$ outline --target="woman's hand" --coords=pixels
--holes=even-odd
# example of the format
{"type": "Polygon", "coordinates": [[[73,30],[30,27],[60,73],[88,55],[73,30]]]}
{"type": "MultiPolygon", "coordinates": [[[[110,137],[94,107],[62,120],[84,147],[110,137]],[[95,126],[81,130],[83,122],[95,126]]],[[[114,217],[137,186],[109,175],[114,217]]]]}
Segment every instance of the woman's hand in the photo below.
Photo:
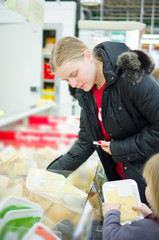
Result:
{"type": "Polygon", "coordinates": [[[140,207],[138,206],[133,206],[132,209],[135,210],[140,211],[143,215],[145,217],[152,213],[152,211],[146,204],[142,203],[140,207]]]}
{"type": "Polygon", "coordinates": [[[110,145],[111,141],[98,141],[98,143],[100,143],[101,148],[109,154],[112,155],[111,151],[110,150],[110,145]]]}
{"type": "Polygon", "coordinates": [[[105,202],[102,204],[102,208],[103,216],[105,216],[105,214],[109,211],[113,209],[115,209],[119,210],[120,206],[121,208],[121,203],[117,204],[114,204],[105,202]]]}

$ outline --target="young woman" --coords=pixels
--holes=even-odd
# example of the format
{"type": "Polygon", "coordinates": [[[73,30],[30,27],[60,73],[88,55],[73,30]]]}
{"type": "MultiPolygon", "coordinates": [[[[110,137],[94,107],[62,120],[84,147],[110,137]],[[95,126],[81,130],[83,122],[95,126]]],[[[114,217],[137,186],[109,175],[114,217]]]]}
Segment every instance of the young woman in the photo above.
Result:
{"type": "Polygon", "coordinates": [[[159,154],[157,154],[152,157],[147,162],[144,168],[143,175],[147,183],[147,185],[145,193],[147,200],[151,207],[151,210],[146,204],[142,203],[141,207],[133,207],[134,210],[139,210],[145,218],[137,221],[132,221],[131,224],[126,224],[121,227],[120,220],[120,204],[115,205],[108,203],[103,203],[103,209],[102,207],[104,217],[103,228],[103,240],[138,240],[142,239],[147,240],[153,239],[154,240],[159,240],[159,190],[158,192],[159,186],[159,154]]]}
{"type": "Polygon", "coordinates": [[[64,81],[67,81],[71,88],[74,88],[74,93],[81,107],[80,125],[79,138],[67,153],[57,159],[49,165],[47,169],[66,170],[72,171],[76,169],[90,157],[92,153],[96,150],[103,165],[108,180],[118,180],[124,178],[133,178],[138,184],[142,201],[146,203],[145,194],[145,183],[141,173],[144,164],[152,154],[159,151],[159,84],[150,74],[154,67],[153,61],[144,52],[137,50],[131,51],[124,43],[110,42],[103,42],[98,45],[91,51],[80,39],[73,37],[64,37],[56,43],[52,52],[51,61],[52,72],[64,81]],[[99,141],[102,146],[93,145],[93,141],[99,141]]]}

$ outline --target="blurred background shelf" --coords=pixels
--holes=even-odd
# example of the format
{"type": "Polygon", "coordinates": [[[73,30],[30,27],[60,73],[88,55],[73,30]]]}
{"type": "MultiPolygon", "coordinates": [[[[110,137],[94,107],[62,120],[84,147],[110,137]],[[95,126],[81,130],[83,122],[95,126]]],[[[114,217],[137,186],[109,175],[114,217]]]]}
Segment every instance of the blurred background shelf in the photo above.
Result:
{"type": "Polygon", "coordinates": [[[36,107],[37,106],[33,106],[22,111],[12,114],[7,114],[6,116],[4,115],[0,117],[0,127],[2,127],[15,122],[19,120],[24,119],[29,116],[35,114],[39,114],[37,113],[43,112],[47,110],[51,110],[55,105],[55,103],[51,102],[49,103],[48,103],[42,106],[36,107]]]}

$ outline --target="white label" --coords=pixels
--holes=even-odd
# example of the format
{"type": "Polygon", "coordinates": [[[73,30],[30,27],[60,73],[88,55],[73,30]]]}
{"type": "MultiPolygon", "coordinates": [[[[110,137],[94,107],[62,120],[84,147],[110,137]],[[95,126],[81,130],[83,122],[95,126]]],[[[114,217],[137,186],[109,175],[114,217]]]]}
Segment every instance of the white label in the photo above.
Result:
{"type": "Polygon", "coordinates": [[[33,186],[40,188],[42,188],[43,189],[45,185],[46,179],[41,177],[41,178],[38,176],[39,177],[33,176],[32,179],[33,186]]]}
{"type": "Polygon", "coordinates": [[[117,184],[118,196],[120,197],[133,196],[132,188],[130,183],[122,181],[122,182],[117,184]]]}

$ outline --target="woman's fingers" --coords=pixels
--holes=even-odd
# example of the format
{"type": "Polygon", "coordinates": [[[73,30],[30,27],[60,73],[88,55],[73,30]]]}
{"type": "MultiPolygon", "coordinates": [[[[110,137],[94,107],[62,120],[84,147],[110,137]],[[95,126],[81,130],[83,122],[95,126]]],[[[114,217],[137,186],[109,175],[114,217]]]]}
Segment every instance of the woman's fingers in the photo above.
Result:
{"type": "Polygon", "coordinates": [[[102,140],[98,141],[98,142],[103,150],[107,152],[108,154],[112,155],[110,149],[110,142],[112,141],[103,141],[102,140]]]}

